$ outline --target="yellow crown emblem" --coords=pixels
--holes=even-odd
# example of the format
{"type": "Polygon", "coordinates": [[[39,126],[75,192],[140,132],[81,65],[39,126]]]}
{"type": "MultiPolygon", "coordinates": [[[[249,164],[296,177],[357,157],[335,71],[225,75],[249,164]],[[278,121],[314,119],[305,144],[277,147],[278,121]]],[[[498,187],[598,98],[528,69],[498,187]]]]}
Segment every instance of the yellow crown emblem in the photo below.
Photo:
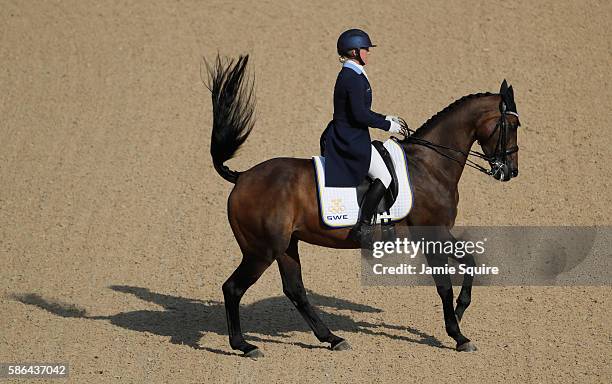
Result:
{"type": "Polygon", "coordinates": [[[345,210],[345,208],[343,204],[342,203],[342,199],[333,199],[329,202],[331,202],[331,206],[329,210],[332,213],[343,213],[345,210]]]}

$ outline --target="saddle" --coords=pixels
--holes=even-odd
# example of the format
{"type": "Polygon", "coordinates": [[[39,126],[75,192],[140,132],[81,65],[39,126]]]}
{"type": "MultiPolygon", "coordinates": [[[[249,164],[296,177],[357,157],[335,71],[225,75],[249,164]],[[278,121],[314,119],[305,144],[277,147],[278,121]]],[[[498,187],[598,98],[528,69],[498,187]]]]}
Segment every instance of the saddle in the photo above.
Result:
{"type": "MultiPolygon", "coordinates": [[[[372,144],[381,155],[392,177],[392,181],[379,205],[373,223],[383,225],[383,229],[392,228],[393,223],[404,219],[409,213],[412,207],[413,199],[412,187],[409,176],[405,154],[400,145],[392,138],[382,143],[374,140],[372,144]]],[[[321,219],[326,226],[334,228],[351,227],[357,223],[361,206],[364,200],[364,196],[373,180],[367,178],[357,187],[325,187],[325,158],[321,156],[313,156],[313,162],[317,185],[317,194],[321,219]]]]}
{"type": "MultiPolygon", "coordinates": [[[[378,206],[377,212],[378,214],[388,212],[395,201],[398,193],[398,187],[397,176],[393,162],[389,153],[381,141],[373,140],[372,145],[380,154],[389,172],[392,177],[392,181],[378,206]]],[[[364,200],[364,196],[373,180],[369,177],[366,176],[364,180],[357,188],[357,199],[360,208],[362,205],[364,200]]]]}
{"type": "MultiPolygon", "coordinates": [[[[397,175],[390,154],[384,146],[382,142],[375,140],[372,141],[372,145],[380,154],[392,178],[391,182],[379,204],[377,209],[375,215],[385,214],[389,215],[391,208],[397,199],[398,189],[397,175]]],[[[389,219],[381,219],[381,237],[383,241],[390,241],[396,237],[394,223],[389,219]]],[[[365,195],[371,184],[374,180],[367,176],[364,180],[357,188],[357,198],[360,209],[361,209],[365,195]]],[[[375,224],[377,222],[376,217],[373,220],[375,224]]]]}

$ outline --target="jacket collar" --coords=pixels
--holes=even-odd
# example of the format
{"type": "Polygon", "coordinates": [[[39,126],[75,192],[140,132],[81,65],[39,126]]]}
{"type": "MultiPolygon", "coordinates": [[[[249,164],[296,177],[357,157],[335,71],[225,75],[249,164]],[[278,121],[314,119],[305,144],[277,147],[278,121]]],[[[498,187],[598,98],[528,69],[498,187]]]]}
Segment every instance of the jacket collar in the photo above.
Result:
{"type": "Polygon", "coordinates": [[[358,74],[362,74],[362,72],[367,79],[368,77],[363,66],[351,60],[348,60],[343,63],[343,67],[346,67],[351,69],[354,71],[358,74]]]}

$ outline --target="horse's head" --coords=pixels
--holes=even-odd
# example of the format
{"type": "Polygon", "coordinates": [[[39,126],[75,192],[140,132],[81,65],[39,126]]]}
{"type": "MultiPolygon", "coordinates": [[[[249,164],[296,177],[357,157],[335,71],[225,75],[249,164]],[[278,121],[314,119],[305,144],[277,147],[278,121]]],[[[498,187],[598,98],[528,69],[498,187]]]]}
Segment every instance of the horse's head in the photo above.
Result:
{"type": "Polygon", "coordinates": [[[517,130],[520,125],[520,123],[514,99],[514,95],[512,86],[508,87],[506,80],[501,83],[498,105],[494,106],[500,111],[496,110],[492,113],[487,114],[485,119],[481,120],[476,131],[476,138],[482,149],[491,167],[490,174],[499,181],[508,181],[513,177],[518,176],[518,157],[517,130]]]}

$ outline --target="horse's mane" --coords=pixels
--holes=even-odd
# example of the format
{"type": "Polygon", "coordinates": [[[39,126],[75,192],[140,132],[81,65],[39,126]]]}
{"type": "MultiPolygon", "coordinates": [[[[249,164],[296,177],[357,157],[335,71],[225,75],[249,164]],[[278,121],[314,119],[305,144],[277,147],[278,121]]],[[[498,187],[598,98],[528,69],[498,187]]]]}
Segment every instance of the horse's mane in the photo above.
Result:
{"type": "Polygon", "coordinates": [[[430,118],[420,127],[415,131],[417,132],[425,130],[430,127],[434,126],[443,118],[454,110],[465,101],[470,100],[476,98],[495,95],[494,93],[486,92],[476,93],[467,95],[460,98],[456,100],[450,104],[442,110],[434,115],[430,118]]]}

